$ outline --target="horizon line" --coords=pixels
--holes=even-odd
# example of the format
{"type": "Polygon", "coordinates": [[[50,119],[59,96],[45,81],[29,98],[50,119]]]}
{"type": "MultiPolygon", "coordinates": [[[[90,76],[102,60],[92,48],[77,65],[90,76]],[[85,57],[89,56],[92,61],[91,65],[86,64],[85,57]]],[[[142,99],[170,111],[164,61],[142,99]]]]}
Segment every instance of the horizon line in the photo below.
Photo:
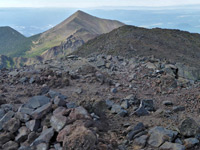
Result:
{"type": "Polygon", "coordinates": [[[142,8],[151,9],[169,9],[182,8],[189,7],[187,8],[192,7],[199,8],[200,6],[200,4],[195,5],[193,4],[189,5],[179,5],[163,6],[106,6],[90,7],[73,7],[57,6],[47,6],[49,7],[43,6],[27,6],[17,7],[19,6],[4,7],[0,6],[0,9],[13,8],[25,8],[23,9],[28,8],[26,9],[31,8],[41,8],[45,9],[46,7],[46,9],[51,8],[61,8],[65,9],[63,8],[70,9],[123,9],[121,10],[126,9],[124,10],[129,9],[144,9],[142,8]]]}

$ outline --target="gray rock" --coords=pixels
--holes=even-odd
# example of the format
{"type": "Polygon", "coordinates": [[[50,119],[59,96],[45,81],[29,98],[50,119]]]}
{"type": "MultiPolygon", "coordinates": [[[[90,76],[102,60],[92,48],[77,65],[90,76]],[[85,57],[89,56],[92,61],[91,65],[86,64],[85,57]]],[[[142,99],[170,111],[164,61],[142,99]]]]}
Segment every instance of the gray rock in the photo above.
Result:
{"type": "Polygon", "coordinates": [[[31,77],[29,81],[30,84],[33,84],[35,82],[35,78],[33,77],[31,77]]]}
{"type": "Polygon", "coordinates": [[[130,95],[128,95],[128,96],[123,99],[125,100],[129,100],[127,101],[131,104],[129,105],[139,105],[140,104],[140,100],[136,98],[136,96],[132,94],[130,95]]]}
{"type": "Polygon", "coordinates": [[[140,148],[141,149],[145,147],[147,142],[148,136],[149,135],[143,135],[139,137],[134,140],[134,147],[140,148]]]}
{"type": "Polygon", "coordinates": [[[108,108],[109,109],[111,109],[114,104],[114,102],[110,100],[107,100],[105,101],[108,108]]]}
{"type": "Polygon", "coordinates": [[[149,115],[149,113],[144,107],[140,107],[133,113],[136,115],[140,117],[140,116],[144,116],[149,115]]]}
{"type": "Polygon", "coordinates": [[[130,105],[128,100],[124,100],[121,105],[122,108],[127,109],[128,109],[130,105]]]}
{"type": "Polygon", "coordinates": [[[35,142],[35,139],[39,137],[39,136],[40,135],[35,132],[31,132],[28,136],[26,143],[27,142],[30,146],[31,142],[32,144],[34,140],[35,142]]]}
{"type": "Polygon", "coordinates": [[[126,110],[122,109],[122,107],[120,105],[116,104],[115,103],[112,107],[111,111],[113,114],[117,114],[121,116],[122,117],[126,116],[128,113],[126,110]]]}
{"type": "Polygon", "coordinates": [[[163,105],[168,106],[172,106],[174,104],[170,101],[163,101],[163,105]]]}
{"type": "Polygon", "coordinates": [[[66,101],[62,99],[58,96],[57,95],[54,99],[54,104],[58,106],[65,106],[66,105],[66,101]]]}
{"type": "Polygon", "coordinates": [[[182,145],[177,143],[165,142],[161,147],[160,145],[160,150],[185,150],[185,146],[182,145]]]}
{"type": "Polygon", "coordinates": [[[70,102],[66,104],[67,108],[76,108],[77,107],[76,103],[72,102],[70,102]]]}
{"type": "Polygon", "coordinates": [[[162,145],[164,142],[169,141],[167,142],[172,142],[176,137],[178,133],[175,131],[169,130],[159,126],[157,126],[151,129],[150,130],[149,132],[150,136],[148,142],[148,144],[154,147],[158,147],[162,145]]]}
{"type": "Polygon", "coordinates": [[[155,111],[154,105],[154,101],[152,100],[142,100],[140,105],[142,105],[140,106],[144,108],[148,111],[155,111]]]}
{"type": "Polygon", "coordinates": [[[24,126],[22,126],[18,131],[18,133],[16,137],[15,136],[15,141],[19,143],[20,143],[24,142],[27,138],[29,133],[28,128],[24,126]]]}
{"type": "Polygon", "coordinates": [[[53,136],[54,134],[54,129],[53,128],[49,128],[49,129],[44,130],[38,138],[36,139],[35,140],[31,145],[32,146],[36,146],[42,143],[49,143],[49,142],[53,136]]]}
{"type": "Polygon", "coordinates": [[[183,143],[180,138],[177,138],[175,141],[175,143],[183,145],[183,143]]]}
{"type": "Polygon", "coordinates": [[[12,71],[8,73],[10,76],[16,77],[16,76],[20,73],[16,71],[12,71]]]}
{"type": "Polygon", "coordinates": [[[185,107],[183,106],[174,106],[173,108],[173,112],[176,112],[185,111],[185,107]]]}
{"type": "Polygon", "coordinates": [[[51,98],[55,98],[57,95],[60,99],[64,100],[67,99],[67,96],[61,94],[61,93],[51,90],[48,92],[48,94],[51,98]]]}
{"type": "Polygon", "coordinates": [[[39,129],[40,125],[40,121],[38,120],[31,120],[28,122],[26,122],[26,127],[31,131],[37,131],[39,129]]]}
{"type": "Polygon", "coordinates": [[[19,149],[17,150],[34,150],[29,146],[23,146],[19,147],[19,149]]]}
{"type": "Polygon", "coordinates": [[[0,119],[4,116],[6,112],[5,113],[4,109],[0,109],[0,119]]]}
{"type": "Polygon", "coordinates": [[[11,140],[14,139],[14,135],[12,133],[6,132],[8,133],[4,132],[0,134],[0,145],[2,145],[11,140]]]}
{"type": "Polygon", "coordinates": [[[5,123],[4,123],[3,127],[4,131],[8,131],[12,133],[15,133],[20,127],[20,123],[19,119],[13,118],[10,119],[10,120],[5,123]]]}
{"type": "Polygon", "coordinates": [[[181,135],[188,137],[193,137],[200,134],[200,127],[196,122],[196,121],[191,118],[187,118],[181,122],[178,128],[181,135]]]}
{"type": "Polygon", "coordinates": [[[54,144],[54,146],[55,150],[63,150],[60,143],[56,143],[58,144],[54,144]]]}
{"type": "Polygon", "coordinates": [[[199,144],[199,140],[195,138],[189,138],[184,140],[184,144],[186,148],[187,149],[192,148],[196,145],[199,144]]]}
{"type": "Polygon", "coordinates": [[[14,116],[14,112],[12,111],[10,111],[4,115],[0,120],[0,130],[4,129],[3,128],[3,125],[8,121],[14,116]]]}
{"type": "Polygon", "coordinates": [[[99,68],[105,66],[105,61],[103,60],[99,60],[96,62],[96,66],[99,68]]]}
{"type": "Polygon", "coordinates": [[[139,123],[135,126],[134,127],[127,135],[127,139],[130,140],[132,140],[135,135],[145,130],[145,128],[144,124],[140,122],[141,123],[139,123]]]}
{"type": "Polygon", "coordinates": [[[35,96],[31,98],[30,98],[28,102],[25,106],[26,107],[33,109],[39,108],[40,107],[50,102],[50,99],[48,97],[44,96],[35,96]]]}
{"type": "Polygon", "coordinates": [[[23,77],[18,81],[22,83],[23,83],[27,82],[28,78],[27,77],[23,77]]]}
{"type": "Polygon", "coordinates": [[[122,109],[118,112],[118,114],[119,116],[124,117],[128,115],[128,112],[126,110],[122,109]]]}
{"type": "Polygon", "coordinates": [[[111,112],[115,114],[119,113],[122,109],[122,107],[120,105],[116,104],[112,105],[112,107],[111,112]]]}
{"type": "Polygon", "coordinates": [[[13,141],[10,141],[6,143],[2,146],[3,150],[17,150],[19,146],[18,143],[17,143],[13,141]]]}
{"type": "Polygon", "coordinates": [[[52,127],[58,132],[66,125],[67,121],[67,117],[63,116],[59,114],[57,115],[53,115],[51,118],[50,122],[52,127]]]}
{"type": "Polygon", "coordinates": [[[21,106],[18,111],[18,112],[22,112],[20,113],[31,115],[33,113],[34,109],[25,107],[23,106],[21,106]]]}
{"type": "Polygon", "coordinates": [[[111,93],[117,93],[117,88],[111,88],[110,92],[111,90],[111,93]]]}
{"type": "Polygon", "coordinates": [[[36,150],[48,150],[49,148],[48,144],[46,143],[41,143],[36,146],[36,150]]]}
{"type": "Polygon", "coordinates": [[[20,121],[25,123],[26,122],[30,120],[30,116],[24,113],[18,112],[15,114],[15,117],[19,119],[20,121]]]}
{"type": "Polygon", "coordinates": [[[14,108],[13,104],[3,104],[2,103],[1,108],[7,112],[9,111],[13,111],[14,109],[14,108]]]}
{"type": "Polygon", "coordinates": [[[31,115],[34,119],[40,119],[44,117],[50,110],[51,112],[52,106],[52,104],[50,103],[48,103],[46,104],[41,107],[40,107],[34,111],[31,115]]]}

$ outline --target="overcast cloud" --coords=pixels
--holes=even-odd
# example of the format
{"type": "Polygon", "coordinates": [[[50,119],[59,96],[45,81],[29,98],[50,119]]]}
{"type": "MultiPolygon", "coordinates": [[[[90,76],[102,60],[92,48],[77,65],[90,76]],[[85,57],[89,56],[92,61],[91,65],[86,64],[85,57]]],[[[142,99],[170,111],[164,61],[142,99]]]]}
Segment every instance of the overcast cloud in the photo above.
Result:
{"type": "Polygon", "coordinates": [[[0,0],[0,7],[62,7],[81,8],[86,8],[97,7],[108,6],[117,7],[136,6],[151,7],[170,6],[174,6],[191,5],[195,5],[200,4],[200,0],[0,0]]]}

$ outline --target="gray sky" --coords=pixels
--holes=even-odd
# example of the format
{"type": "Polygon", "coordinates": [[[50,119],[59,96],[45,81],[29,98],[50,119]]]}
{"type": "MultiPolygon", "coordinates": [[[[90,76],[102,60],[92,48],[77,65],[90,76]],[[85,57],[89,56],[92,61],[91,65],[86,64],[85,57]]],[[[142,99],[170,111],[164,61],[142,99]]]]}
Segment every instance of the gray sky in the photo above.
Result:
{"type": "Polygon", "coordinates": [[[191,5],[195,5],[200,4],[200,0],[0,0],[0,7],[63,7],[82,8],[100,7],[105,6],[120,7],[133,6],[153,7],[168,6],[174,6],[191,5]]]}

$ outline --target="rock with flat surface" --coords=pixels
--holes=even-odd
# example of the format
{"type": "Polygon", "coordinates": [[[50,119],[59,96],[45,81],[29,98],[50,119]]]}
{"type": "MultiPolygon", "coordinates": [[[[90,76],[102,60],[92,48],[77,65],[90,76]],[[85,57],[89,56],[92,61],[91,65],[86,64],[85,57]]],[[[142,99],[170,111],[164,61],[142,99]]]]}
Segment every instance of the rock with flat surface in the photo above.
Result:
{"type": "Polygon", "coordinates": [[[52,106],[52,104],[50,103],[48,103],[44,105],[43,106],[36,109],[31,115],[34,119],[40,119],[44,117],[50,110],[51,112],[52,106]]]}
{"type": "Polygon", "coordinates": [[[140,116],[144,116],[149,115],[149,113],[144,107],[140,107],[133,113],[136,115],[140,117],[140,116]]]}
{"type": "Polygon", "coordinates": [[[166,129],[163,127],[157,126],[151,129],[150,130],[149,132],[150,136],[148,142],[148,144],[154,147],[158,147],[162,145],[164,142],[169,141],[167,142],[172,142],[176,137],[178,133],[178,132],[166,129]]]}
{"type": "Polygon", "coordinates": [[[50,102],[50,98],[49,98],[45,96],[35,96],[31,98],[30,98],[28,102],[25,106],[26,107],[33,109],[39,108],[40,107],[50,102]]]}
{"type": "Polygon", "coordinates": [[[145,100],[142,100],[140,105],[142,105],[140,106],[144,108],[148,111],[155,111],[154,105],[154,101],[152,100],[147,100],[149,99],[145,100]]]}
{"type": "Polygon", "coordinates": [[[18,111],[18,112],[22,112],[20,113],[31,115],[34,110],[33,108],[29,108],[24,106],[21,106],[18,111]]]}
{"type": "Polygon", "coordinates": [[[10,111],[4,115],[0,120],[0,130],[4,129],[3,128],[3,125],[7,122],[14,116],[14,112],[12,111],[10,111]]]}
{"type": "Polygon", "coordinates": [[[31,131],[37,131],[39,129],[40,125],[40,120],[31,120],[28,122],[26,122],[26,127],[31,131]]]}
{"type": "Polygon", "coordinates": [[[54,133],[54,129],[53,128],[49,128],[49,129],[44,130],[38,138],[36,139],[35,140],[31,145],[32,146],[36,146],[42,143],[44,143],[48,144],[52,137],[53,137],[54,133]]]}
{"type": "Polygon", "coordinates": [[[160,150],[185,150],[185,146],[182,145],[177,143],[165,142],[164,144],[160,146],[160,150]]]}
{"type": "Polygon", "coordinates": [[[132,140],[135,135],[145,130],[145,127],[143,123],[141,122],[139,123],[133,127],[133,128],[127,135],[128,140],[132,140]]]}
{"type": "Polygon", "coordinates": [[[195,138],[188,138],[184,140],[184,144],[187,149],[192,148],[196,145],[199,144],[199,140],[195,138]]]}
{"type": "Polygon", "coordinates": [[[13,141],[10,141],[6,143],[2,146],[3,150],[17,150],[19,146],[18,143],[17,143],[13,141]]]}
{"type": "Polygon", "coordinates": [[[55,115],[54,114],[51,118],[50,122],[52,127],[58,132],[66,125],[67,121],[67,117],[63,116],[59,114],[55,115]]]}
{"type": "Polygon", "coordinates": [[[86,109],[81,106],[78,107],[73,109],[72,108],[70,115],[69,114],[70,119],[74,120],[85,119],[92,119],[89,113],[88,113],[86,109]]]}
{"type": "Polygon", "coordinates": [[[134,140],[134,149],[139,149],[137,150],[144,148],[146,145],[148,137],[148,135],[143,135],[139,137],[134,140]]]}

